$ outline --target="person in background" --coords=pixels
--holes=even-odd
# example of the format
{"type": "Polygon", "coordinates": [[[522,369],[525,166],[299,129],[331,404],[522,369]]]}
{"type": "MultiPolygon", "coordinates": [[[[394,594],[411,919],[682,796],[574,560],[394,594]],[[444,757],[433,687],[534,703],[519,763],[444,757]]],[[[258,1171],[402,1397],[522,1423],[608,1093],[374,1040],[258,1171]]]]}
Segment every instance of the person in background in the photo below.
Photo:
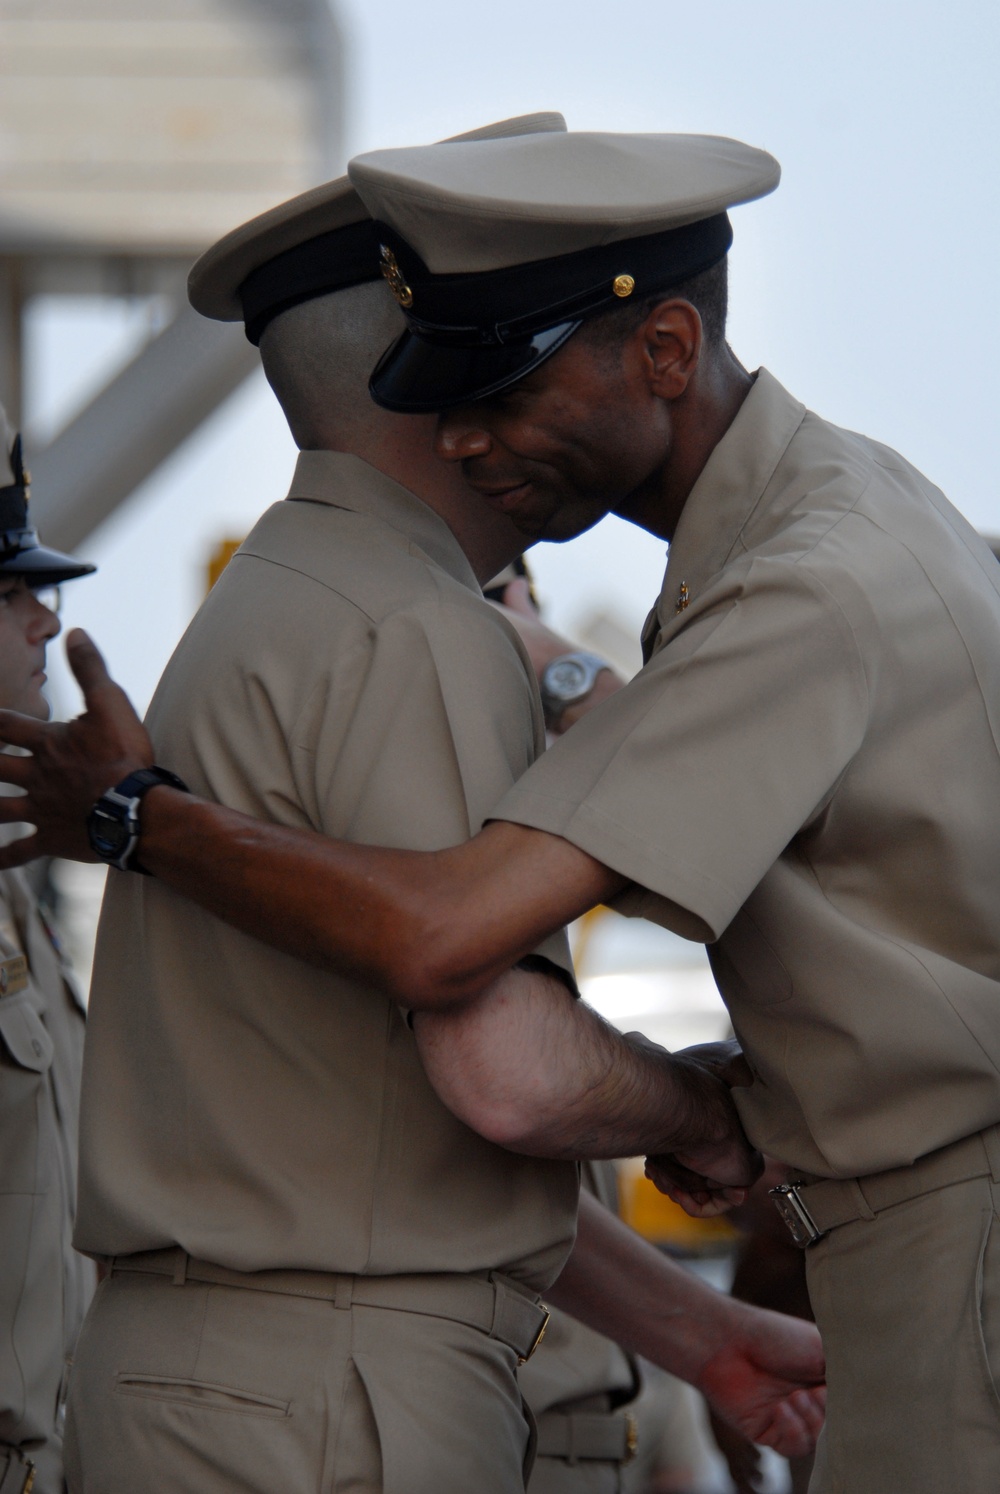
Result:
{"type": "MultiPolygon", "coordinates": [[[[75,1206],[78,1109],[85,1009],[51,926],[23,870],[0,871],[0,1491],[4,1494],[61,1494],[63,1396],[68,1363],[94,1284],[94,1264],[74,1251],[71,1242],[75,1206]]],[[[94,567],[42,546],[28,519],[28,477],[23,466],[20,436],[14,436],[0,406],[0,705],[40,719],[48,718],[50,708],[44,695],[46,646],[59,632],[57,585],[94,571],[94,567]]]]}
{"type": "Polygon", "coordinates": [[[550,739],[562,735],[581,717],[622,688],[625,682],[608,660],[594,653],[574,648],[567,640],[542,622],[531,573],[526,559],[522,554],[484,588],[484,597],[496,604],[502,604],[505,616],[518,633],[538,680],[547,734],[550,739]]]}

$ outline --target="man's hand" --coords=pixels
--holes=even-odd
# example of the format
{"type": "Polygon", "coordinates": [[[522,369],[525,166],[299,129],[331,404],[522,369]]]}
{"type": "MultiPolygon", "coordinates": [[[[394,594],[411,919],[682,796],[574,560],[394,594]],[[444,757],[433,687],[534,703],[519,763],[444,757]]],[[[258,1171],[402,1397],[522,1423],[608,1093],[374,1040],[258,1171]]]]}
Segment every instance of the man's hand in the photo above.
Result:
{"type": "Polygon", "coordinates": [[[819,1335],[813,1323],[760,1308],[747,1308],[746,1328],[734,1334],[703,1364],[695,1382],[717,1416],[752,1442],[769,1447],[788,1459],[803,1456],[812,1450],[823,1421],[826,1400],[824,1359],[819,1335]]]}
{"type": "Polygon", "coordinates": [[[671,1152],[699,1170],[698,1186],[731,1191],[739,1202],[760,1173],[763,1162],[745,1138],[728,1086],[705,1065],[668,1051],[637,1033],[622,1036],[584,1002],[573,997],[561,981],[540,972],[511,969],[472,1001],[452,1003],[419,1013],[413,1025],[424,1070],[440,1099],[460,1120],[487,1139],[516,1152],[556,1158],[612,1157],[671,1152]]]}
{"type": "MultiPolygon", "coordinates": [[[[732,1132],[718,1141],[671,1153],[647,1157],[645,1173],[659,1189],[694,1217],[714,1217],[745,1203],[749,1187],[763,1171],[763,1159],[749,1147],[735,1108],[727,1094],[728,1108],[733,1124],[732,1132]],[[753,1171],[747,1173],[748,1153],[753,1171]]],[[[737,1041],[729,1040],[694,1046],[674,1054],[674,1059],[688,1067],[691,1085],[705,1096],[705,1102],[718,1106],[720,1085],[727,1090],[752,1083],[752,1075],[737,1041]]]]}
{"type": "Polygon", "coordinates": [[[71,668],[84,694],[85,713],[70,723],[46,723],[8,711],[0,711],[0,742],[29,750],[30,758],[0,752],[0,780],[24,790],[24,796],[0,797],[0,823],[32,823],[36,833],[0,849],[0,870],[48,855],[83,861],[95,861],[87,836],[85,819],[96,799],[130,773],[153,762],[152,743],[123,690],[111,680],[99,651],[83,630],[75,629],[67,636],[66,649],[71,668]]]}
{"type": "Polygon", "coordinates": [[[584,1191],[581,1197],[578,1234],[572,1253],[557,1282],[546,1293],[546,1301],[569,1312],[599,1332],[697,1387],[717,1417],[749,1440],[772,1447],[784,1457],[797,1457],[811,1451],[823,1420],[825,1363],[819,1334],[813,1324],[742,1303],[720,1293],[655,1249],[584,1191]]]}

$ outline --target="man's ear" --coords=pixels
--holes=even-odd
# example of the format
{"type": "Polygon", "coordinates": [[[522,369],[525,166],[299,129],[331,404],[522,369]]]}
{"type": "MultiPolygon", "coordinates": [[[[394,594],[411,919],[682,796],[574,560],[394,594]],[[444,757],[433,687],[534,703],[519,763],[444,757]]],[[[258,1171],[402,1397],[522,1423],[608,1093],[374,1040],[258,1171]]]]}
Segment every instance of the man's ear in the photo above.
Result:
{"type": "Polygon", "coordinates": [[[703,344],[703,330],[700,314],[690,302],[680,299],[665,300],[655,306],[636,334],[643,345],[647,376],[651,392],[664,399],[675,400],[683,395],[698,366],[703,344]]]}

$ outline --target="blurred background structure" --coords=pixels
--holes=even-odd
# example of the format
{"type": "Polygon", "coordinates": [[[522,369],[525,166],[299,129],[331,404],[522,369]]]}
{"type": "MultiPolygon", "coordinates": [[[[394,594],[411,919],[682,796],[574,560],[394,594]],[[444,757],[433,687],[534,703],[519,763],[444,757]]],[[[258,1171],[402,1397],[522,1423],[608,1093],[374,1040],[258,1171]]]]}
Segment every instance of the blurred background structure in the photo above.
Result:
{"type": "Polygon", "coordinates": [[[238,6],[213,0],[162,0],[143,6],[124,0],[2,0],[0,17],[0,396],[16,424],[25,416],[35,455],[35,515],[52,542],[70,549],[83,543],[256,368],[256,359],[235,328],[204,322],[185,305],[185,278],[193,256],[228,228],[334,171],[342,146],[342,44],[326,0],[247,0],[238,6]],[[25,399],[25,361],[31,362],[32,315],[47,301],[58,324],[66,298],[120,301],[143,344],[120,374],[99,382],[60,430],[48,430],[34,399],[25,399]]]}
{"type": "MultiPolygon", "coordinates": [[[[730,340],[748,368],[763,363],[820,414],[888,442],[924,469],[982,531],[1000,532],[994,440],[1000,289],[991,265],[999,224],[995,155],[1000,132],[1000,9],[986,0],[912,0],[716,1],[710,6],[646,0],[611,9],[595,0],[507,0],[501,8],[451,0],[0,0],[0,397],[25,430],[36,518],[50,542],[99,562],[99,576],[69,591],[65,622],[88,627],[140,707],[204,592],[211,559],[286,490],[295,449],[240,328],[202,321],[187,309],[183,286],[190,261],[216,237],[250,216],[341,170],[351,153],[430,140],[530,109],[562,109],[572,129],[700,131],[738,136],[773,151],[785,168],[777,194],[734,214],[730,340]]],[[[584,992],[611,1020],[675,1046],[724,1034],[727,1022],[701,950],[654,928],[602,913],[575,930],[584,992]]],[[[537,546],[531,561],[548,622],[632,672],[639,660],[636,637],[665,565],[663,544],[611,517],[569,546],[537,546]]],[[[86,970],[102,876],[95,868],[58,870],[78,963],[86,970]]],[[[724,1237],[684,1239],[631,1171],[626,1178],[629,1213],[654,1239],[711,1256],[724,1237]]],[[[71,714],[77,698],[54,649],[51,676],[56,711],[71,714]]],[[[724,1488],[717,1466],[699,1454],[698,1489],[724,1488]]]]}

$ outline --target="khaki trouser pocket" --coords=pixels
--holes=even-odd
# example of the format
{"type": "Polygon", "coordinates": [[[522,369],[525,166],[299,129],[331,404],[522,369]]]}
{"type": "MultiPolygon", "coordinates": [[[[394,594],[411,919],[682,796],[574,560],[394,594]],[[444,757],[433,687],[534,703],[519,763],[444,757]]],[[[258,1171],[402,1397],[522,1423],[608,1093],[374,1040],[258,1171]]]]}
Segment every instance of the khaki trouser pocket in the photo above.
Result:
{"type": "Polygon", "coordinates": [[[233,1414],[282,1418],[290,1415],[290,1403],[258,1394],[240,1387],[234,1387],[196,1380],[126,1372],[121,1372],[116,1376],[115,1389],[116,1394],[184,1404],[195,1408],[233,1414]]]}
{"type": "Polygon", "coordinates": [[[992,1184],[991,1188],[994,1204],[993,1211],[987,1215],[976,1275],[976,1291],[978,1340],[985,1380],[995,1409],[1000,1417],[1000,1218],[996,1209],[1000,1201],[1000,1185],[992,1184]]]}

